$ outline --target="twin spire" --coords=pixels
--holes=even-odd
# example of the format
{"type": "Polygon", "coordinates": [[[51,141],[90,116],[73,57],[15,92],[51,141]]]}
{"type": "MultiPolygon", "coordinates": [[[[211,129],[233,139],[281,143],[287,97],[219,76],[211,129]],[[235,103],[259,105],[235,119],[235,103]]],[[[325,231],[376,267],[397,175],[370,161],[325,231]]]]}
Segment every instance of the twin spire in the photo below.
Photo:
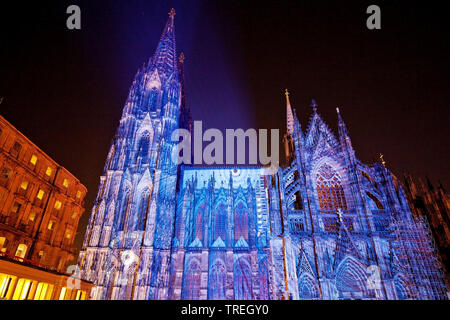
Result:
{"type": "Polygon", "coordinates": [[[176,14],[174,7],[173,9],[172,7],[169,13],[169,17],[172,19],[174,19],[174,17],[176,14]]]}
{"type": "Polygon", "coordinates": [[[287,129],[290,135],[292,135],[294,131],[294,119],[292,109],[290,104],[289,95],[288,89],[285,89],[286,102],[287,106],[286,105],[287,111],[287,129]]]}
{"type": "Polygon", "coordinates": [[[157,47],[153,57],[153,64],[157,67],[159,72],[168,75],[172,73],[177,67],[176,45],[175,34],[174,18],[176,14],[174,9],[172,8],[169,13],[169,17],[162,33],[157,47]]]}
{"type": "MultiPolygon", "coordinates": [[[[288,89],[285,89],[286,102],[287,126],[288,133],[292,135],[294,130],[294,117],[292,109],[290,102],[289,95],[290,95],[288,89]]],[[[317,105],[315,100],[313,98],[311,105],[311,106],[315,115],[317,112],[317,105]]]]}

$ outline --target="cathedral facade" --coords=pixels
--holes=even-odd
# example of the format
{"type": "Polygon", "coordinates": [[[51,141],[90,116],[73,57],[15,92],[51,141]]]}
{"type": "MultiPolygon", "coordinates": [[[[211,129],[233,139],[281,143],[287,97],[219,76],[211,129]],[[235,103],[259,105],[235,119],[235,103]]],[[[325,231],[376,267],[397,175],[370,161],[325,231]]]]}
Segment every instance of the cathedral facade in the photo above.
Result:
{"type": "Polygon", "coordinates": [[[248,167],[198,167],[175,164],[171,158],[172,150],[179,145],[170,138],[176,128],[191,130],[191,117],[184,101],[183,78],[183,57],[176,54],[174,22],[175,13],[172,9],[154,56],[136,74],[108,155],[79,259],[80,277],[95,283],[91,298],[96,299],[427,299],[447,299],[447,292],[442,271],[425,220],[413,217],[400,183],[384,164],[365,165],[356,158],[346,126],[338,110],[339,131],[337,138],[321,118],[313,101],[313,112],[307,130],[303,131],[286,93],[287,107],[287,133],[283,139],[288,162],[284,168],[248,167]]]}

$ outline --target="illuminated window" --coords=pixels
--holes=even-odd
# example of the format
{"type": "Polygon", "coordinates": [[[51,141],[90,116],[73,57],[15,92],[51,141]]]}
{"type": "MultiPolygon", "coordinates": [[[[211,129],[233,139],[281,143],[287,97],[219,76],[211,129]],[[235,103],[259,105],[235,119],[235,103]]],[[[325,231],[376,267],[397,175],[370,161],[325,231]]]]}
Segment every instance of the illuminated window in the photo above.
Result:
{"type": "Polygon", "coordinates": [[[45,192],[41,189],[38,191],[37,198],[40,200],[42,200],[44,196],[45,192]]]}
{"type": "Polygon", "coordinates": [[[62,258],[60,258],[58,262],[58,265],[57,270],[61,270],[63,268],[64,264],[64,259],[62,258]]]}
{"type": "Polygon", "coordinates": [[[39,251],[38,255],[40,263],[44,258],[44,251],[40,250],[42,251],[39,251]]]}
{"type": "Polygon", "coordinates": [[[12,280],[13,282],[13,277],[12,277],[8,275],[1,275],[0,273],[0,299],[5,299],[11,286],[12,280]]]}
{"type": "Polygon", "coordinates": [[[71,216],[72,219],[75,219],[77,217],[77,213],[78,212],[74,211],[71,216]]]}
{"type": "Polygon", "coordinates": [[[79,200],[81,197],[81,191],[77,191],[76,196],[79,200]]]}
{"type": "Polygon", "coordinates": [[[18,246],[16,251],[15,256],[22,258],[24,258],[27,250],[27,245],[23,244],[19,244],[19,246],[18,246]]]}
{"type": "Polygon", "coordinates": [[[6,238],[4,237],[0,237],[0,251],[3,249],[6,243],[6,238]]]}
{"type": "Polygon", "coordinates": [[[204,238],[202,238],[203,234],[203,216],[205,209],[205,203],[203,203],[198,207],[195,221],[195,229],[194,227],[195,233],[195,237],[199,239],[200,241],[204,238]]]}
{"type": "Polygon", "coordinates": [[[241,237],[246,241],[248,241],[248,214],[245,205],[240,201],[235,210],[234,221],[235,241],[238,241],[241,237]]]}
{"type": "Polygon", "coordinates": [[[20,203],[16,202],[15,201],[11,209],[11,212],[16,213],[18,213],[20,211],[21,205],[20,203]]]}
{"type": "Polygon", "coordinates": [[[50,221],[48,225],[48,230],[53,230],[55,223],[54,221],[50,221]]]}
{"type": "Polygon", "coordinates": [[[216,212],[214,229],[214,235],[213,239],[215,240],[219,237],[224,241],[226,241],[226,228],[227,222],[226,224],[227,218],[227,214],[226,207],[223,203],[219,203],[221,204],[216,207],[216,212]]]}
{"type": "Polygon", "coordinates": [[[49,284],[40,282],[42,283],[40,283],[38,284],[34,298],[34,300],[45,300],[49,286],[49,284]]]}
{"type": "Polygon", "coordinates": [[[60,201],[56,201],[54,207],[56,210],[60,210],[62,206],[62,203],[60,201]]]}
{"type": "Polygon", "coordinates": [[[324,164],[320,168],[316,176],[317,187],[317,191],[320,209],[324,211],[334,211],[339,208],[343,210],[348,210],[343,187],[341,182],[340,177],[337,173],[330,165],[324,164]]]}
{"type": "Polygon", "coordinates": [[[68,180],[66,179],[64,179],[63,182],[63,186],[67,188],[69,184],[68,180]]]}
{"type": "Polygon", "coordinates": [[[0,252],[6,252],[8,241],[5,237],[0,237],[0,252]]]}
{"type": "Polygon", "coordinates": [[[16,289],[14,293],[12,301],[13,300],[26,300],[28,297],[30,293],[32,287],[32,283],[31,280],[23,279],[19,279],[18,283],[17,284],[16,289]]]}
{"type": "Polygon", "coordinates": [[[72,231],[68,230],[66,230],[65,238],[66,237],[68,239],[70,239],[72,236],[72,231]]]}
{"type": "Polygon", "coordinates": [[[36,213],[35,212],[31,212],[29,218],[30,221],[35,221],[36,213]]]}
{"type": "Polygon", "coordinates": [[[67,288],[65,287],[64,286],[61,290],[60,297],[59,295],[59,300],[65,300],[66,292],[67,292],[67,288]]]}
{"type": "Polygon", "coordinates": [[[30,160],[30,163],[34,165],[36,165],[37,161],[37,157],[34,155],[33,154],[30,160]]]}
{"type": "Polygon", "coordinates": [[[46,171],[46,175],[49,176],[51,176],[52,172],[52,168],[48,167],[47,167],[46,171]]]}
{"type": "Polygon", "coordinates": [[[27,180],[23,180],[20,187],[22,188],[20,189],[27,190],[29,183],[27,180]]]}
{"type": "Polygon", "coordinates": [[[85,298],[85,292],[81,290],[77,290],[77,294],[75,300],[84,300],[85,298]]]}

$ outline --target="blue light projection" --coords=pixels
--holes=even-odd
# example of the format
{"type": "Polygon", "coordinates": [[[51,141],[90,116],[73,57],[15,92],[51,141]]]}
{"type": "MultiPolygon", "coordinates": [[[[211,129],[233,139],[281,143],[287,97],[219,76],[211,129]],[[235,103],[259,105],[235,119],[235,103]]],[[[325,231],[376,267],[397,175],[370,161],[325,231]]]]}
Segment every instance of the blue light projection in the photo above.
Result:
{"type": "Polygon", "coordinates": [[[356,157],[347,128],[338,110],[339,135],[337,139],[317,112],[318,106],[313,102],[313,112],[305,133],[291,107],[287,91],[287,133],[283,140],[289,165],[284,168],[201,168],[175,165],[171,160],[171,151],[176,146],[169,137],[175,128],[191,128],[191,117],[184,101],[183,80],[183,55],[178,59],[176,54],[174,24],[175,13],[172,9],[154,56],[136,74],[124,107],[122,118],[108,155],[79,259],[82,278],[97,283],[91,298],[96,299],[446,299],[447,290],[426,222],[412,216],[402,186],[383,164],[364,165],[356,157]]]}

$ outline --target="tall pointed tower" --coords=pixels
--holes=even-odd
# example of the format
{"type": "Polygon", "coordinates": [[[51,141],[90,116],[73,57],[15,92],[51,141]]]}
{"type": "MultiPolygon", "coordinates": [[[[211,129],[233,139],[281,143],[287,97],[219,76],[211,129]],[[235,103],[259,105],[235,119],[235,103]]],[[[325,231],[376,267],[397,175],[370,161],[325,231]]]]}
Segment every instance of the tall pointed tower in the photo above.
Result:
{"type": "Polygon", "coordinates": [[[176,55],[174,23],[175,11],[172,9],[153,57],[137,73],[131,87],[116,134],[113,139],[103,172],[79,259],[81,277],[98,284],[93,293],[93,299],[164,299],[167,292],[167,275],[174,221],[177,174],[177,165],[171,161],[171,153],[175,143],[171,142],[171,133],[180,126],[180,111],[182,104],[182,83],[180,79],[180,59],[176,55]]]}

